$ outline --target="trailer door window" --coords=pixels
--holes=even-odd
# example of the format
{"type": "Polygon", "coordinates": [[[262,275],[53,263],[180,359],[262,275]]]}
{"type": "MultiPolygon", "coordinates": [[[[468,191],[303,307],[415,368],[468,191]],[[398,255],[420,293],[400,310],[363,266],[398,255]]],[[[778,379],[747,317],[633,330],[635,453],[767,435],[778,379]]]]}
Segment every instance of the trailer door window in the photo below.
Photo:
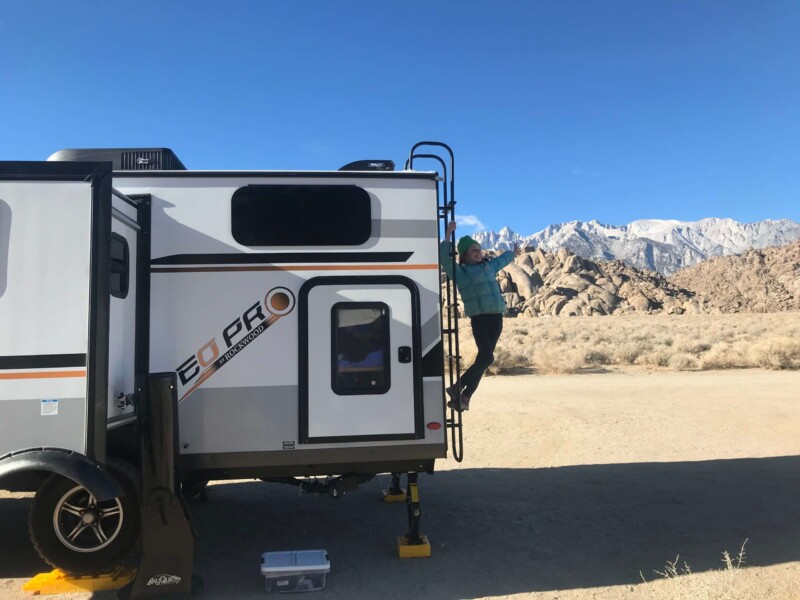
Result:
{"type": "Polygon", "coordinates": [[[126,239],[117,233],[111,233],[110,256],[110,279],[109,286],[111,295],[115,297],[124,299],[128,295],[129,283],[129,247],[126,239]]]}
{"type": "Polygon", "coordinates": [[[371,237],[371,206],[369,194],[362,188],[354,185],[250,185],[234,191],[231,202],[231,219],[232,235],[237,242],[246,246],[352,246],[364,244],[371,237]]]}
{"type": "Polygon", "coordinates": [[[389,352],[389,328],[390,320],[389,307],[383,303],[337,303],[332,308],[333,342],[332,389],[338,395],[379,394],[386,393],[390,387],[389,352]]]}

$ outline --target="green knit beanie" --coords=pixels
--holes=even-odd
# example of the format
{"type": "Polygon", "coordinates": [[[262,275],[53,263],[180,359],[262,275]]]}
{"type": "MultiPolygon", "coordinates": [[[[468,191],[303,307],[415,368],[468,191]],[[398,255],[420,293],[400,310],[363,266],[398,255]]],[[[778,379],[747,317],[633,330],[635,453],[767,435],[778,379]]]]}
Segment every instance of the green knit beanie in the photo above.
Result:
{"type": "Polygon", "coordinates": [[[457,249],[459,254],[463,254],[465,252],[471,247],[476,244],[479,244],[474,239],[468,236],[463,236],[458,240],[457,245],[457,249]]]}

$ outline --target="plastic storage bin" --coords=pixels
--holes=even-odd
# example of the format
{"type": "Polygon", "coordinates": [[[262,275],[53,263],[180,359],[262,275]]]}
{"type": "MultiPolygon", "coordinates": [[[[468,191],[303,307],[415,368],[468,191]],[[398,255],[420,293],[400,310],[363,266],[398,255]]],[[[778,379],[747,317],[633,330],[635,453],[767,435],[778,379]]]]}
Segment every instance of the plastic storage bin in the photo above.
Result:
{"type": "Polygon", "coordinates": [[[268,552],[262,554],[261,572],[265,579],[266,588],[267,592],[291,592],[318,591],[324,589],[326,577],[330,570],[330,562],[326,550],[305,550],[299,551],[268,552]]]}

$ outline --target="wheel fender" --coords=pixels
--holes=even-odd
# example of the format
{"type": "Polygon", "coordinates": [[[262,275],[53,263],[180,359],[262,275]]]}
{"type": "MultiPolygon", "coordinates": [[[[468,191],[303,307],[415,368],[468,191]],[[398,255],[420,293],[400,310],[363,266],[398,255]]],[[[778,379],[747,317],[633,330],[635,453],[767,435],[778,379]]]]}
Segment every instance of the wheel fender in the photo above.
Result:
{"type": "Polygon", "coordinates": [[[53,472],[73,480],[81,485],[91,493],[97,500],[104,501],[124,495],[123,490],[107,471],[84,455],[73,451],[55,448],[34,448],[10,453],[0,458],[0,479],[13,473],[32,470],[53,472]]]}

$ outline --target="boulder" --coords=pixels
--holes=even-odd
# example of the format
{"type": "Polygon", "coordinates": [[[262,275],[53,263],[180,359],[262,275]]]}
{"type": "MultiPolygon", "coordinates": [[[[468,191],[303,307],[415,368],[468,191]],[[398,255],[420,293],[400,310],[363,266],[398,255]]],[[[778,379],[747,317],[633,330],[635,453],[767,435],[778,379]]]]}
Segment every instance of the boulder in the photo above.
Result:
{"type": "Polygon", "coordinates": [[[548,264],[548,259],[546,253],[539,248],[538,247],[535,251],[530,254],[531,259],[534,265],[548,264]]]}
{"type": "Polygon", "coordinates": [[[521,267],[528,267],[532,269],[534,268],[534,265],[531,254],[525,253],[516,258],[514,262],[521,267]]]}
{"type": "Polygon", "coordinates": [[[526,299],[534,296],[538,290],[538,286],[534,287],[531,282],[531,278],[520,265],[510,264],[504,270],[514,284],[515,290],[519,295],[526,299]]]}
{"type": "Polygon", "coordinates": [[[544,313],[552,315],[558,315],[563,307],[567,304],[568,300],[564,297],[559,295],[554,295],[547,299],[544,303],[544,313]]]}
{"type": "Polygon", "coordinates": [[[645,296],[642,293],[636,292],[628,296],[627,300],[631,307],[632,307],[638,312],[649,313],[652,307],[651,301],[645,296]]]}
{"type": "Polygon", "coordinates": [[[572,289],[578,292],[585,290],[591,285],[588,281],[579,275],[572,272],[569,272],[560,276],[556,282],[558,287],[563,287],[572,289]]]}
{"type": "Polygon", "coordinates": [[[512,308],[516,308],[521,302],[519,293],[513,292],[515,293],[504,293],[503,296],[505,300],[507,308],[511,309],[512,308]]]}
{"type": "Polygon", "coordinates": [[[581,316],[585,314],[588,307],[584,298],[577,296],[565,304],[561,309],[559,313],[560,316],[581,316]]]}
{"type": "Polygon", "coordinates": [[[501,293],[510,293],[515,291],[512,280],[506,272],[501,272],[497,278],[501,293]]]}
{"type": "Polygon", "coordinates": [[[579,256],[575,255],[570,255],[564,260],[561,272],[565,274],[570,273],[574,273],[580,270],[584,269],[584,265],[583,261],[579,256]]]}

